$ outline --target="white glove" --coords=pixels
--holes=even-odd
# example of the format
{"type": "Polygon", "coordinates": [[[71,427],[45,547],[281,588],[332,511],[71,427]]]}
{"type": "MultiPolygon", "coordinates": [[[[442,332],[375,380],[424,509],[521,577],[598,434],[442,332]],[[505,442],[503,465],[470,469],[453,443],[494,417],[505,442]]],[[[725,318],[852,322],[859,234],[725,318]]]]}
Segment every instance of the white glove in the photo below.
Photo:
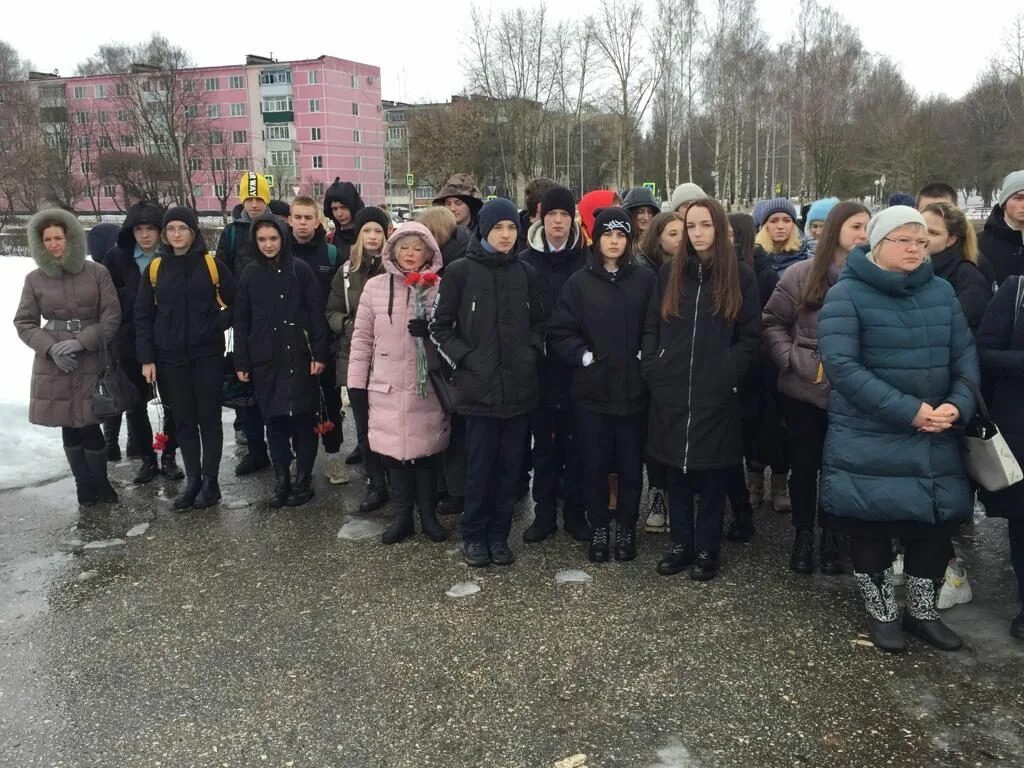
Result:
{"type": "Polygon", "coordinates": [[[594,356],[592,352],[588,350],[583,353],[582,360],[582,367],[588,367],[594,360],[594,356]]]}

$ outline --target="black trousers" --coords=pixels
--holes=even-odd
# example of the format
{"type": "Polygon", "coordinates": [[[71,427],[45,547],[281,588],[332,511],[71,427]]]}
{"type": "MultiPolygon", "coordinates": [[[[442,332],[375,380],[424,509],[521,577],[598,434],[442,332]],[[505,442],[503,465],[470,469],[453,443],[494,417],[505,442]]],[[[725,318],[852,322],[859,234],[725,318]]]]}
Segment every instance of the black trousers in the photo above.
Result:
{"type": "Polygon", "coordinates": [[[443,455],[443,475],[448,494],[453,497],[462,497],[466,496],[467,472],[467,452],[466,417],[452,413],[450,421],[450,439],[449,446],[443,455]]]}
{"type": "Polygon", "coordinates": [[[336,382],[336,366],[332,363],[328,363],[323,372],[317,377],[327,417],[334,423],[335,429],[320,435],[326,454],[334,454],[339,453],[343,440],[342,420],[343,422],[341,392],[336,382]]]}
{"type": "MultiPolygon", "coordinates": [[[[926,536],[899,538],[904,551],[904,572],[908,575],[937,581],[943,579],[948,562],[953,553],[951,541],[948,535],[926,536]]],[[[850,553],[855,572],[868,574],[879,573],[892,566],[894,557],[891,539],[886,537],[870,537],[851,534],[849,538],[850,553]]]]}
{"type": "Polygon", "coordinates": [[[248,406],[236,407],[236,426],[240,426],[247,439],[248,452],[259,451],[266,448],[266,443],[264,419],[258,403],[248,406]]]}
{"type": "Polygon", "coordinates": [[[707,552],[716,558],[721,548],[723,517],[731,468],[683,471],[679,468],[669,466],[668,473],[669,509],[672,544],[687,546],[697,552],[707,552]],[[695,511],[694,496],[700,494],[700,511],[695,511]]]}
{"type": "MultiPolygon", "coordinates": [[[[121,365],[140,394],[140,399],[136,406],[123,414],[104,421],[102,425],[106,440],[110,444],[118,442],[123,420],[127,422],[128,437],[130,442],[139,449],[140,455],[144,457],[155,456],[155,450],[152,446],[153,442],[153,430],[149,420],[148,405],[153,396],[152,388],[141,374],[141,364],[132,358],[121,358],[121,365]]],[[[172,412],[166,403],[162,403],[163,417],[163,432],[168,439],[163,452],[172,453],[177,450],[176,433],[172,412]]]]}
{"type": "Polygon", "coordinates": [[[1024,518],[1018,517],[1009,519],[1008,530],[1011,560],[1017,580],[1020,600],[1024,605],[1024,518]]]}
{"type": "Polygon", "coordinates": [[[206,475],[214,478],[218,475],[223,446],[223,431],[221,419],[221,404],[223,373],[222,357],[210,356],[195,359],[179,366],[157,363],[157,373],[160,392],[174,413],[177,437],[188,476],[206,475]]]}
{"type": "Polygon", "coordinates": [[[554,522],[556,518],[559,492],[564,496],[564,516],[570,518],[575,514],[581,518],[585,508],[581,481],[582,469],[578,447],[574,417],[570,409],[556,409],[542,406],[534,410],[530,417],[533,444],[532,461],[534,473],[532,489],[536,517],[554,522]]]}
{"type": "Polygon", "coordinates": [[[727,470],[727,497],[735,519],[740,520],[751,520],[754,511],[750,502],[749,490],[747,486],[744,464],[738,464],[727,470]]]}
{"type": "Polygon", "coordinates": [[[512,513],[518,490],[523,454],[522,446],[529,427],[528,414],[507,418],[465,415],[465,460],[466,464],[465,497],[462,521],[462,534],[465,543],[487,543],[506,542],[511,528],[512,513]]]}
{"type": "Polygon", "coordinates": [[[618,498],[615,516],[618,523],[624,526],[634,526],[638,518],[643,479],[643,448],[646,420],[646,412],[624,415],[603,414],[576,406],[576,420],[580,459],[583,465],[583,491],[588,517],[593,527],[607,527],[612,519],[609,508],[608,474],[618,472],[618,498]]]}
{"type": "Polygon", "coordinates": [[[61,427],[63,447],[68,448],[82,447],[86,450],[95,451],[104,449],[105,445],[104,437],[98,424],[91,424],[80,428],[66,427],[61,427]]]}
{"type": "Polygon", "coordinates": [[[302,413],[289,416],[271,417],[267,422],[267,440],[272,463],[275,467],[290,466],[293,446],[296,459],[296,467],[299,474],[312,474],[317,448],[317,436],[314,431],[316,414],[312,413],[302,413]]]}
{"type": "MultiPolygon", "coordinates": [[[[827,411],[809,403],[781,395],[788,431],[788,444],[791,472],[789,480],[789,487],[792,509],[792,523],[797,530],[813,530],[818,516],[818,482],[827,428],[827,411]]],[[[824,517],[820,522],[823,527],[827,527],[824,517]]]]}
{"type": "Polygon", "coordinates": [[[368,391],[364,389],[348,388],[348,395],[356,430],[357,443],[363,456],[363,466],[372,486],[378,486],[384,483],[384,468],[381,456],[370,449],[368,438],[368,424],[369,414],[368,391]]]}
{"type": "Polygon", "coordinates": [[[390,457],[383,457],[383,463],[386,467],[389,483],[389,493],[396,516],[410,514],[416,505],[421,513],[432,513],[436,509],[439,466],[439,454],[410,461],[399,461],[390,457]]]}

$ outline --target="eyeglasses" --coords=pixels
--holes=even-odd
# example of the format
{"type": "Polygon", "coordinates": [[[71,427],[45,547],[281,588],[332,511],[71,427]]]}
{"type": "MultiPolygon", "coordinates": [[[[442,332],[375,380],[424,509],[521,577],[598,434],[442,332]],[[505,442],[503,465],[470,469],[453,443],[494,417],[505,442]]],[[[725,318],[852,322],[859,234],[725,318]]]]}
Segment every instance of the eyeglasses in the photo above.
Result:
{"type": "Polygon", "coordinates": [[[925,249],[929,244],[929,240],[925,239],[916,239],[905,237],[895,238],[883,237],[882,239],[896,244],[905,249],[913,248],[916,249],[925,249]]]}
{"type": "Polygon", "coordinates": [[[184,226],[169,226],[165,227],[165,233],[170,234],[184,234],[190,232],[191,228],[186,225],[184,226]]]}

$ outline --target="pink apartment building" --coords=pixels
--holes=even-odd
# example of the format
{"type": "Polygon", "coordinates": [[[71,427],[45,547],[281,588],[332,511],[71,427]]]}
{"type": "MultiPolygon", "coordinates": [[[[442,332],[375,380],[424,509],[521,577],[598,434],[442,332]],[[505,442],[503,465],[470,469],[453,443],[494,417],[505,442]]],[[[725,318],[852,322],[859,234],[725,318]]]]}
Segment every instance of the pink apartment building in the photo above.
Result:
{"type": "MultiPolygon", "coordinates": [[[[225,191],[229,197],[228,209],[236,202],[237,180],[240,173],[251,168],[273,176],[273,197],[288,200],[301,193],[320,197],[336,176],[355,183],[368,205],[385,201],[384,123],[382,118],[380,68],[327,56],[305,60],[282,62],[250,55],[244,65],[196,68],[179,73],[184,91],[191,95],[189,117],[205,117],[209,147],[186,150],[187,175],[200,212],[220,212],[225,191]]],[[[128,86],[123,76],[103,75],[39,80],[38,88],[40,109],[57,109],[75,129],[76,173],[80,173],[85,193],[76,208],[111,213],[123,210],[123,191],[97,174],[97,159],[104,151],[147,154],[142,141],[117,128],[133,121],[124,104],[128,86]]]]}

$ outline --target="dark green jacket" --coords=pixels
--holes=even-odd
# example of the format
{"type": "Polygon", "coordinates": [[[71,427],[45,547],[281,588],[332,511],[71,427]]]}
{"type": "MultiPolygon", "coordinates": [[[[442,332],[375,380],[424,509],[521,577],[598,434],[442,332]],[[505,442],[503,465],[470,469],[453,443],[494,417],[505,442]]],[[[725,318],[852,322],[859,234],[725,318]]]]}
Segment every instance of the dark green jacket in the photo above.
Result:
{"type": "Polygon", "coordinates": [[[970,389],[960,376],[979,384],[978,357],[971,332],[950,283],[934,276],[932,263],[928,260],[910,274],[882,270],[869,260],[866,252],[858,248],[851,255],[836,285],[828,292],[819,320],[819,346],[826,374],[832,386],[828,410],[829,423],[822,469],[821,500],[823,511],[834,516],[881,523],[940,523],[964,519],[972,512],[971,489],[964,471],[956,430],[935,434],[918,432],[911,424],[923,401],[935,407],[947,402],[959,408],[962,421],[971,418],[975,405],[970,389]]]}

